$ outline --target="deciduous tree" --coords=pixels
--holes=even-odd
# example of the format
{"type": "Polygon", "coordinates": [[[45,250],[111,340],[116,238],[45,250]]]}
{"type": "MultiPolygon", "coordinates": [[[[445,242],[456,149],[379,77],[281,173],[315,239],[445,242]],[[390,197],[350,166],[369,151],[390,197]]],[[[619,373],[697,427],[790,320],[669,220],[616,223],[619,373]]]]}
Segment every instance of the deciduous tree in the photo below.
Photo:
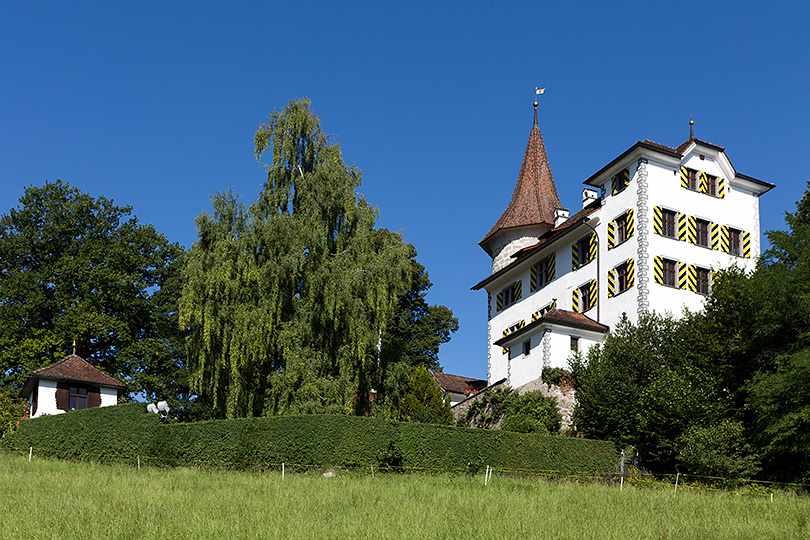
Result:
{"type": "Polygon", "coordinates": [[[62,358],[71,351],[71,342],[76,341],[77,353],[104,371],[125,381],[131,392],[171,400],[188,397],[182,342],[176,319],[178,293],[177,274],[183,250],[179,245],[171,243],[151,226],[140,224],[128,206],[119,206],[102,196],[95,198],[58,179],[41,187],[29,186],[21,198],[19,206],[0,218],[0,378],[3,386],[19,389],[27,373],[62,358]]]}

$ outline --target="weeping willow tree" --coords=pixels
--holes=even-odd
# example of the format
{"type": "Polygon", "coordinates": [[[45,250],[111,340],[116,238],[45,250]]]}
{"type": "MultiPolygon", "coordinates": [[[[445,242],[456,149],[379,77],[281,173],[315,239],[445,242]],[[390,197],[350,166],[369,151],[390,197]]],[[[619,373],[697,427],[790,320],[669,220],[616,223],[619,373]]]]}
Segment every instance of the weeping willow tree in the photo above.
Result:
{"type": "Polygon", "coordinates": [[[193,389],[212,406],[216,415],[230,417],[286,413],[330,412],[363,413],[369,408],[371,390],[382,388],[385,366],[380,362],[379,343],[398,305],[398,299],[418,280],[411,257],[413,249],[396,233],[374,227],[378,211],[356,192],[361,183],[361,171],[344,164],[339,146],[321,131],[319,119],[311,112],[309,100],[299,100],[273,113],[255,134],[255,157],[266,160],[267,180],[257,200],[246,208],[231,191],[212,196],[213,216],[204,213],[197,218],[198,239],[188,253],[180,312],[181,324],[190,329],[189,360],[193,389]]]}

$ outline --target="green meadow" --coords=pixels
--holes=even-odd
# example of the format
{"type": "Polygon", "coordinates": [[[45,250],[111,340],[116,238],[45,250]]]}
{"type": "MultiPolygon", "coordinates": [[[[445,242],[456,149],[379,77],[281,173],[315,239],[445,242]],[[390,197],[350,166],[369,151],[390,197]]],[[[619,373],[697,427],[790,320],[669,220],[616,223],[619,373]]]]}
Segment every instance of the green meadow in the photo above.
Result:
{"type": "Polygon", "coordinates": [[[483,475],[364,474],[338,472],[335,478],[324,478],[320,473],[294,474],[237,472],[125,467],[40,459],[0,454],[0,539],[105,539],[364,538],[493,539],[497,538],[614,539],[810,538],[810,499],[786,493],[748,495],[731,492],[704,492],[649,489],[592,484],[586,485],[493,475],[485,487],[483,475]]]}

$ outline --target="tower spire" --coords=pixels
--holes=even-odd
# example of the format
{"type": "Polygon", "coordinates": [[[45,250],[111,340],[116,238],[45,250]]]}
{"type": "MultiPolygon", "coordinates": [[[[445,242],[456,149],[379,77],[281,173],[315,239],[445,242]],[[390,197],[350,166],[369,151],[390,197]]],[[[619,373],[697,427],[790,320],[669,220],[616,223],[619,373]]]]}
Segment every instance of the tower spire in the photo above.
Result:
{"type": "MultiPolygon", "coordinates": [[[[526,148],[518,179],[508,206],[498,220],[479,244],[491,256],[498,259],[498,255],[505,247],[497,247],[500,241],[493,239],[504,235],[513,236],[514,232],[507,233],[503,231],[522,229],[527,237],[536,238],[554,225],[556,209],[562,208],[557,192],[537,118],[537,103],[534,102],[534,121],[526,148]]],[[[536,94],[541,94],[544,89],[537,89],[536,94]]]]}
{"type": "Polygon", "coordinates": [[[693,130],[694,122],[691,115],[690,114],[690,119],[689,123],[690,127],[690,139],[692,139],[694,138],[694,134],[693,130]]]}

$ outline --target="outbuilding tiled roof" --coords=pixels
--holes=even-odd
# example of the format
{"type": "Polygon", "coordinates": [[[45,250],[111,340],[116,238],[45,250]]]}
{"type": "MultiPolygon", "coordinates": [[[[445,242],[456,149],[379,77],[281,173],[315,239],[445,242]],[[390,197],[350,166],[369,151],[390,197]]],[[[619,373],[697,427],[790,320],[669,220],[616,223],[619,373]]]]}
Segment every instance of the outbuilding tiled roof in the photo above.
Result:
{"type": "Polygon", "coordinates": [[[26,387],[30,386],[27,382],[36,379],[44,379],[73,381],[123,389],[125,389],[127,385],[110,376],[103,373],[82,358],[74,354],[70,355],[55,363],[49,366],[33,371],[26,382],[26,387]]]}
{"type": "Polygon", "coordinates": [[[537,123],[537,112],[535,108],[535,119],[527,145],[517,183],[508,206],[492,228],[479,243],[483,248],[483,244],[499,231],[503,229],[541,224],[553,225],[555,218],[555,210],[562,207],[559,199],[546,152],[541,132],[537,123]]]}
{"type": "Polygon", "coordinates": [[[487,381],[473,378],[447,374],[442,372],[432,371],[432,375],[441,388],[445,391],[464,394],[468,390],[481,390],[487,386],[487,381]]]}
{"type": "Polygon", "coordinates": [[[534,329],[544,324],[554,324],[571,328],[601,333],[606,333],[610,330],[608,326],[597,322],[583,314],[561,309],[552,309],[536,320],[526,325],[522,328],[494,342],[495,346],[504,346],[518,338],[529,333],[534,329]]]}

